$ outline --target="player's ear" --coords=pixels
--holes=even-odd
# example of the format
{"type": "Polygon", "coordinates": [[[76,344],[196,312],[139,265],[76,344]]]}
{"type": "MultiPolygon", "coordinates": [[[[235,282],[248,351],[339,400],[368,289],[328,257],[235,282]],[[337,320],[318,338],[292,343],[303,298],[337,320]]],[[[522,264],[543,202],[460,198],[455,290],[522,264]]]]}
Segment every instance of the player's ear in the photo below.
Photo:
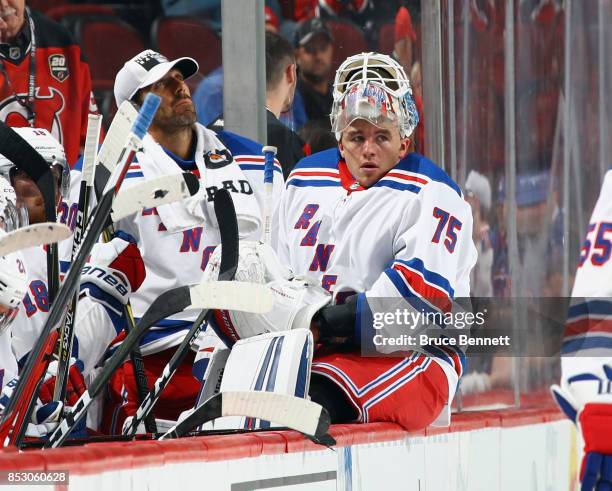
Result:
{"type": "Polygon", "coordinates": [[[342,136],[341,136],[339,141],[338,142],[339,151],[343,159],[344,157],[345,159],[344,150],[344,149],[342,141],[342,136]]]}
{"type": "Polygon", "coordinates": [[[400,145],[399,158],[402,159],[406,156],[409,151],[411,142],[411,138],[409,137],[407,138],[402,138],[401,141],[400,145]]]}

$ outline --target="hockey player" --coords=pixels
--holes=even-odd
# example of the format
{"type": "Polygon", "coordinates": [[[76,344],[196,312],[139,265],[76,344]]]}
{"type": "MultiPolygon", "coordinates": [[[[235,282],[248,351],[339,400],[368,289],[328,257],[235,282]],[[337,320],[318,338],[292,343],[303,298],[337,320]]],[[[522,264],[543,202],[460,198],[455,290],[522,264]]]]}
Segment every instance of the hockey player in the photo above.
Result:
{"type": "Polygon", "coordinates": [[[611,229],[612,205],[610,198],[612,191],[612,170],[605,175],[599,198],[595,205],[589,224],[586,238],[581,249],[580,259],[575,278],[561,352],[561,363],[562,373],[560,386],[552,386],[553,396],[567,416],[579,427],[584,443],[584,454],[580,475],[583,490],[603,490],[612,487],[612,394],[611,390],[612,370],[612,351],[610,341],[612,323],[609,316],[612,312],[612,263],[610,259],[610,249],[606,247],[606,233],[611,229]]]}
{"type": "MultiPolygon", "coordinates": [[[[212,208],[212,202],[216,190],[222,188],[229,190],[235,204],[241,237],[259,239],[264,196],[263,175],[264,161],[259,144],[227,132],[215,133],[198,124],[189,89],[184,80],[197,73],[198,64],[190,57],[170,61],[157,52],[146,50],[125,63],[116,77],[114,91],[117,105],[128,99],[140,104],[149,91],[158,95],[163,99],[143,144],[143,152],[138,153],[126,176],[125,188],[141,180],[190,170],[201,178],[200,192],[187,201],[145,210],[136,216],[120,221],[119,227],[136,238],[146,266],[146,279],[132,301],[135,317],[140,317],[160,294],[172,288],[200,282],[209,257],[219,242],[219,233],[212,208]]],[[[149,383],[156,379],[199,312],[187,311],[162,321],[152,328],[140,341],[149,383]]],[[[119,432],[126,416],[133,414],[137,406],[137,395],[131,364],[125,363],[110,382],[111,403],[105,409],[107,430],[119,432]]],[[[193,355],[185,361],[162,396],[155,409],[156,417],[175,420],[182,411],[192,406],[199,386],[191,374],[193,355]]],[[[275,194],[282,192],[282,169],[276,162],[274,172],[275,194]]]]}
{"type": "MultiPolygon", "coordinates": [[[[120,320],[122,313],[121,304],[126,303],[131,291],[141,285],[145,274],[141,256],[132,239],[126,235],[120,233],[109,243],[95,245],[81,280],[80,300],[75,325],[75,339],[67,400],[69,405],[77,400],[84,387],[83,374],[87,374],[100,359],[110,343],[123,327],[120,320]],[[109,274],[120,280],[126,288],[119,290],[103,280],[109,274]],[[92,271],[106,271],[101,278],[92,271]]],[[[28,283],[25,295],[12,326],[12,347],[19,364],[24,361],[42,329],[49,311],[47,280],[46,255],[43,247],[31,247],[22,251],[28,275],[28,283]]],[[[17,132],[49,163],[56,179],[56,203],[61,204],[64,197],[69,203],[70,175],[62,147],[56,139],[46,130],[38,128],[15,128],[17,132]]],[[[14,187],[18,200],[24,204],[30,224],[45,222],[44,203],[40,192],[33,181],[22,171],[4,156],[0,156],[0,173],[9,179],[14,187]]],[[[52,366],[40,392],[43,403],[49,402],[53,393],[54,381],[52,366]]],[[[67,258],[72,243],[69,239],[60,248],[60,252],[65,249],[67,258]]]]}
{"type": "Polygon", "coordinates": [[[334,422],[360,421],[364,422],[387,421],[398,423],[407,430],[422,429],[436,420],[448,420],[447,412],[463,369],[464,355],[458,348],[425,346],[400,358],[360,357],[361,338],[371,332],[373,325],[365,325],[370,303],[378,297],[403,297],[411,307],[420,312],[424,306],[449,305],[454,298],[469,297],[469,274],[476,260],[470,208],[459,188],[445,172],[423,156],[407,151],[418,120],[409,82],[401,66],[389,57],[375,53],[363,53],[347,59],[338,69],[334,83],[334,103],[331,115],[332,128],[338,141],[338,148],[320,152],[300,161],[290,176],[279,207],[279,258],[296,273],[304,275],[332,293],[334,305],[323,308],[314,317],[312,331],[321,344],[313,360],[310,396],[328,409],[334,422]],[[346,342],[340,346],[334,344],[339,338],[346,342]]]}

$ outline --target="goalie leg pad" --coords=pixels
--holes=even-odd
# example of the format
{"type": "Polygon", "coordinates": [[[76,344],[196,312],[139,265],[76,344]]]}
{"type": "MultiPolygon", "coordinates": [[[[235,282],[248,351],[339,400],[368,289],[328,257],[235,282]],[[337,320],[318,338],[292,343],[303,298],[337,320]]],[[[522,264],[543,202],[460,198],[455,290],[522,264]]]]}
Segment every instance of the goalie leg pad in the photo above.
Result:
{"type": "MultiPolygon", "coordinates": [[[[306,328],[276,333],[270,333],[239,341],[233,347],[226,364],[221,385],[221,391],[265,391],[306,398],[308,393],[313,352],[313,341],[311,332],[306,328]]],[[[260,428],[268,428],[276,423],[241,417],[227,417],[218,419],[214,423],[215,429],[260,428]]]]}

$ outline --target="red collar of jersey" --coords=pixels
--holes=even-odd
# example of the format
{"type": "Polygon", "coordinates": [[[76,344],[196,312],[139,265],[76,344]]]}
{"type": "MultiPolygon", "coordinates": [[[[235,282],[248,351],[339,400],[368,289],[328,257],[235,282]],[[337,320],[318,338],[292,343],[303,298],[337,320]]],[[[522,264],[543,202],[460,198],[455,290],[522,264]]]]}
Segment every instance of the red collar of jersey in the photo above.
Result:
{"type": "Polygon", "coordinates": [[[365,190],[366,188],[360,185],[355,179],[349,170],[347,165],[344,159],[340,159],[338,165],[340,175],[341,183],[344,189],[350,194],[351,192],[365,190]]]}

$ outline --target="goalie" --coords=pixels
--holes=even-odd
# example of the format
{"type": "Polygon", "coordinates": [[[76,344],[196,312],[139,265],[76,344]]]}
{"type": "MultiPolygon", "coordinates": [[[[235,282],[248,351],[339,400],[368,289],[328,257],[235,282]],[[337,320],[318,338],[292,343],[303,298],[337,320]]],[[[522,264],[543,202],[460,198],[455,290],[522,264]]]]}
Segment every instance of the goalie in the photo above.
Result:
{"type": "MultiPolygon", "coordinates": [[[[435,297],[442,303],[469,296],[469,274],[476,260],[470,208],[459,188],[445,172],[424,157],[407,151],[418,119],[408,80],[401,66],[386,55],[365,53],[348,58],[336,72],[331,120],[339,147],[304,158],[291,173],[279,207],[279,261],[301,277],[291,280],[265,246],[242,244],[238,279],[267,282],[276,297],[273,314],[262,316],[219,311],[215,317],[215,329],[226,343],[233,346],[220,388],[282,391],[299,396],[308,390],[311,399],[328,409],[333,423],[386,421],[396,423],[408,430],[422,429],[441,416],[445,419],[463,369],[464,355],[459,349],[424,347],[423,352],[409,352],[398,358],[360,356],[361,332],[371,327],[362,325],[370,299],[378,297],[404,298],[413,306],[435,297]],[[310,384],[302,369],[309,350],[313,350],[310,384]],[[294,360],[288,369],[283,363],[286,348],[293,352],[294,360]],[[263,260],[264,267],[247,257],[256,255],[263,260]]],[[[210,351],[210,344],[202,343],[200,358],[210,351]]]]}

